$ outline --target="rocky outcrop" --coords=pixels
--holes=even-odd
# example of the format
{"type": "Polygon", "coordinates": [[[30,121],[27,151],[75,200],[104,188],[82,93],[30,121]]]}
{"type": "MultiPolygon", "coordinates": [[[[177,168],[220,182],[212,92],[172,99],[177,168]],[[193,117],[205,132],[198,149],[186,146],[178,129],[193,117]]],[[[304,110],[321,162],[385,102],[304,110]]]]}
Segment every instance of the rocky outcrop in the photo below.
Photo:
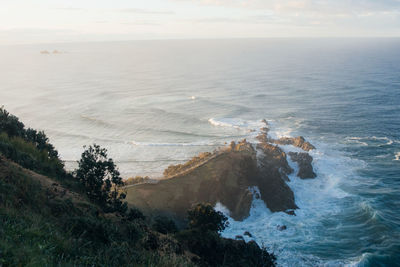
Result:
{"type": "Polygon", "coordinates": [[[179,220],[185,219],[187,215],[187,210],[194,204],[202,202],[212,203],[214,206],[218,201],[229,209],[231,217],[237,220],[242,220],[248,216],[252,202],[253,196],[249,189],[257,179],[258,173],[256,153],[250,143],[244,142],[237,144],[231,144],[231,146],[217,152],[210,160],[195,168],[190,169],[169,179],[162,180],[156,184],[143,184],[131,187],[127,189],[127,200],[129,204],[132,204],[150,213],[163,212],[179,220]]]}
{"type": "MultiPolygon", "coordinates": [[[[228,209],[232,218],[236,220],[242,220],[249,216],[251,206],[253,198],[261,198],[272,212],[282,211],[295,216],[296,205],[293,192],[286,183],[289,179],[288,175],[294,171],[287,162],[287,154],[276,144],[293,145],[308,151],[315,148],[311,144],[305,141],[303,137],[273,139],[268,136],[269,129],[268,124],[264,119],[265,127],[261,127],[256,147],[244,140],[238,143],[232,142],[225,147],[213,153],[204,153],[183,164],[168,167],[164,174],[164,178],[155,184],[134,184],[126,187],[128,204],[138,207],[149,215],[163,213],[174,218],[179,222],[184,222],[187,210],[194,204],[205,202],[212,204],[220,203],[228,209]],[[249,189],[254,187],[258,187],[259,193],[249,189]]],[[[299,176],[304,179],[316,177],[311,165],[312,157],[307,153],[290,153],[291,159],[299,164],[299,176]]]]}
{"type": "Polygon", "coordinates": [[[294,194],[285,181],[288,181],[288,174],[293,172],[288,163],[286,153],[279,148],[278,146],[270,144],[266,142],[261,142],[257,145],[257,149],[262,152],[258,156],[258,164],[260,177],[258,183],[258,187],[261,193],[261,197],[264,201],[269,209],[273,212],[283,211],[287,212],[288,210],[297,209],[294,198],[294,194]]]}
{"type": "Polygon", "coordinates": [[[219,202],[229,209],[231,217],[236,220],[242,220],[248,217],[254,194],[248,189],[255,186],[259,188],[261,197],[271,211],[284,211],[297,208],[294,201],[294,194],[286,184],[282,175],[292,171],[286,161],[286,154],[277,147],[272,145],[263,147],[265,155],[260,158],[261,164],[257,159],[257,153],[251,144],[245,141],[233,143],[217,152],[207,161],[196,167],[176,175],[172,178],[159,181],[157,184],[139,184],[126,188],[128,203],[141,209],[150,214],[163,213],[181,221],[186,218],[188,209],[194,204],[201,202],[206,202],[214,205],[219,202]]]}
{"type": "Polygon", "coordinates": [[[299,170],[297,174],[297,176],[301,178],[302,179],[309,179],[317,177],[313,170],[312,164],[313,158],[307,153],[288,152],[290,153],[288,153],[292,161],[296,162],[298,164],[299,170]]]}
{"type": "Polygon", "coordinates": [[[300,136],[298,137],[282,137],[279,139],[270,139],[270,142],[277,144],[284,145],[292,145],[300,148],[304,150],[305,151],[309,151],[315,149],[315,147],[310,143],[306,141],[305,141],[304,137],[300,136]]]}
{"type": "Polygon", "coordinates": [[[282,149],[275,145],[270,144],[265,142],[260,142],[257,147],[262,153],[259,158],[260,159],[259,163],[263,171],[268,171],[272,169],[277,169],[283,176],[285,180],[289,181],[287,175],[293,172],[292,168],[288,164],[286,153],[282,149]]]}

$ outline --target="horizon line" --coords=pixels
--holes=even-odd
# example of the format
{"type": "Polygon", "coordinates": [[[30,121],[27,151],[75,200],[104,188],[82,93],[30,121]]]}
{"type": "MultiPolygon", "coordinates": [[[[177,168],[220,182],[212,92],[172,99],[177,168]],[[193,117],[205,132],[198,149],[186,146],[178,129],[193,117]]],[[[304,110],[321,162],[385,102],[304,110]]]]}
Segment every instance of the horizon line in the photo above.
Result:
{"type": "Polygon", "coordinates": [[[4,44],[0,43],[0,46],[14,46],[37,45],[43,45],[66,44],[79,44],[102,43],[107,43],[130,42],[169,41],[212,41],[235,40],[257,40],[280,39],[342,39],[400,39],[400,36],[290,36],[282,37],[272,36],[270,37],[238,37],[206,38],[202,37],[196,38],[166,38],[144,39],[132,39],[110,40],[103,40],[81,41],[65,41],[43,42],[24,43],[4,44]]]}

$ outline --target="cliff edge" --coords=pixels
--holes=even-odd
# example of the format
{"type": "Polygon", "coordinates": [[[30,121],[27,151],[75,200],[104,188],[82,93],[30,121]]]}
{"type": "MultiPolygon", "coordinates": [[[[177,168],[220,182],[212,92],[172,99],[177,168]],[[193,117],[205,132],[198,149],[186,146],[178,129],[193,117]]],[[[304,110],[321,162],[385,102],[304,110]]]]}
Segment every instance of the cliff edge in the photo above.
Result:
{"type": "MultiPolygon", "coordinates": [[[[222,148],[212,153],[203,153],[184,164],[169,166],[164,173],[165,178],[156,183],[145,183],[126,186],[128,203],[145,211],[150,215],[163,213],[174,218],[178,221],[185,220],[187,210],[194,204],[204,202],[213,204],[220,203],[229,209],[231,217],[236,220],[242,220],[249,216],[252,201],[254,197],[260,197],[272,212],[282,211],[294,215],[294,210],[298,208],[295,202],[294,194],[286,182],[289,181],[288,175],[294,171],[289,165],[287,155],[268,134],[268,125],[265,121],[266,127],[262,128],[258,137],[259,143],[255,145],[244,140],[238,143],[233,142],[228,146],[222,148]],[[257,186],[260,194],[253,195],[256,191],[250,189],[257,186]]],[[[307,151],[315,148],[301,137],[297,137],[292,140],[287,137],[285,143],[291,143],[307,151]],[[301,145],[294,140],[302,140],[301,145]]],[[[316,177],[312,171],[312,157],[305,153],[307,157],[306,161],[297,160],[292,154],[292,160],[297,162],[302,171],[302,165],[307,164],[307,171],[312,173],[311,178],[316,177]]],[[[300,176],[304,178],[303,171],[300,176]]]]}

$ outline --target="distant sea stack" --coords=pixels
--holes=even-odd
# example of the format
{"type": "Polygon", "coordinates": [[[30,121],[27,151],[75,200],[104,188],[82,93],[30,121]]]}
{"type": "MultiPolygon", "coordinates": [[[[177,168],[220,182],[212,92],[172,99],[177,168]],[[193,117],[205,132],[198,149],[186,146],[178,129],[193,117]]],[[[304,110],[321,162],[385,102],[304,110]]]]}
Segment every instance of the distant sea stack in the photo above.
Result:
{"type": "MultiPolygon", "coordinates": [[[[186,219],[186,212],[193,204],[204,202],[215,204],[220,203],[228,209],[232,218],[236,220],[242,220],[248,217],[253,199],[253,197],[261,198],[272,212],[282,211],[294,215],[294,210],[298,208],[295,202],[294,193],[286,183],[289,179],[288,175],[294,171],[289,165],[286,154],[277,144],[281,143],[294,145],[307,151],[315,148],[302,137],[273,140],[268,135],[268,123],[263,121],[267,125],[262,128],[258,137],[259,144],[252,144],[244,140],[238,143],[233,142],[229,145],[211,153],[203,153],[184,164],[172,165],[164,171],[164,179],[156,183],[145,183],[126,186],[128,203],[145,211],[150,215],[162,213],[182,222],[186,219]],[[259,193],[250,189],[255,187],[259,188],[259,193]]],[[[290,154],[291,159],[299,165],[299,178],[314,178],[315,174],[312,169],[312,158],[307,152],[290,154]]]]}

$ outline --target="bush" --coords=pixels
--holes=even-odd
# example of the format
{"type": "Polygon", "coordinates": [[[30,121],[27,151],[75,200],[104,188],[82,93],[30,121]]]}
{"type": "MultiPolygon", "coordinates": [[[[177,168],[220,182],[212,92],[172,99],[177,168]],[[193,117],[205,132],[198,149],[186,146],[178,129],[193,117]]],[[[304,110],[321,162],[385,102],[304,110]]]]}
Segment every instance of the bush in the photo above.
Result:
{"type": "Polygon", "coordinates": [[[169,218],[162,216],[158,216],[153,224],[153,229],[163,234],[176,233],[178,230],[176,225],[174,221],[169,218]]]}
{"type": "Polygon", "coordinates": [[[5,157],[19,164],[24,167],[42,174],[61,179],[70,178],[64,169],[64,163],[59,158],[58,154],[53,145],[49,143],[49,140],[43,131],[37,131],[30,128],[26,129],[23,123],[15,116],[8,113],[2,106],[0,109],[0,153],[5,157]]]}
{"type": "Polygon", "coordinates": [[[144,220],[145,218],[145,217],[141,211],[139,209],[135,208],[130,208],[126,215],[126,219],[130,221],[139,220],[144,220]]]}
{"type": "Polygon", "coordinates": [[[19,137],[27,142],[31,143],[40,151],[44,151],[49,159],[58,159],[58,153],[55,149],[53,145],[49,143],[49,139],[48,138],[43,131],[37,131],[30,128],[26,129],[23,123],[19,121],[19,119],[15,116],[6,111],[2,106],[0,109],[0,133],[2,132],[6,133],[10,137],[19,137]]]}
{"type": "Polygon", "coordinates": [[[243,240],[237,240],[221,238],[216,232],[199,228],[194,228],[179,232],[176,237],[189,251],[199,256],[197,260],[198,265],[203,266],[233,266],[241,267],[245,266],[254,267],[264,267],[275,266],[275,256],[267,252],[264,248],[260,248],[253,240],[247,243],[243,240]]]}
{"type": "Polygon", "coordinates": [[[213,154],[209,152],[204,152],[199,154],[199,155],[194,157],[190,160],[183,164],[173,165],[168,166],[167,169],[164,170],[163,175],[166,177],[172,176],[178,174],[187,170],[195,166],[204,162],[214,155],[213,154]]]}
{"type": "Polygon", "coordinates": [[[79,166],[76,172],[76,177],[82,184],[85,187],[87,196],[93,201],[99,204],[107,212],[115,212],[125,213],[127,209],[127,204],[121,201],[126,198],[126,194],[119,191],[124,184],[116,167],[116,166],[111,158],[107,158],[107,150],[95,144],[84,151],[79,162],[78,161],[79,166]]]}
{"type": "Polygon", "coordinates": [[[0,109],[0,132],[4,132],[9,136],[15,136],[22,137],[25,135],[24,124],[15,116],[6,111],[2,106],[0,109]]]}
{"type": "Polygon", "coordinates": [[[65,226],[71,233],[73,235],[79,238],[82,238],[88,241],[99,243],[107,244],[111,242],[114,238],[114,237],[118,236],[118,229],[116,225],[109,223],[105,220],[98,218],[78,216],[79,217],[74,217],[70,218],[65,222],[65,226]]]}
{"type": "Polygon", "coordinates": [[[143,183],[150,181],[150,177],[146,176],[145,177],[139,176],[135,176],[137,177],[132,177],[125,180],[124,183],[126,185],[131,185],[143,183]]]}
{"type": "Polygon", "coordinates": [[[229,225],[227,217],[222,213],[218,211],[215,211],[211,204],[200,203],[191,208],[188,212],[189,228],[200,228],[204,230],[209,230],[214,232],[218,232],[222,231],[229,225]]]}
{"type": "Polygon", "coordinates": [[[64,169],[64,164],[57,158],[49,158],[47,151],[41,151],[32,143],[25,140],[20,137],[10,137],[4,132],[0,134],[0,153],[5,157],[19,164],[25,168],[38,172],[42,174],[54,177],[63,178],[67,178],[68,176],[64,169]]]}

